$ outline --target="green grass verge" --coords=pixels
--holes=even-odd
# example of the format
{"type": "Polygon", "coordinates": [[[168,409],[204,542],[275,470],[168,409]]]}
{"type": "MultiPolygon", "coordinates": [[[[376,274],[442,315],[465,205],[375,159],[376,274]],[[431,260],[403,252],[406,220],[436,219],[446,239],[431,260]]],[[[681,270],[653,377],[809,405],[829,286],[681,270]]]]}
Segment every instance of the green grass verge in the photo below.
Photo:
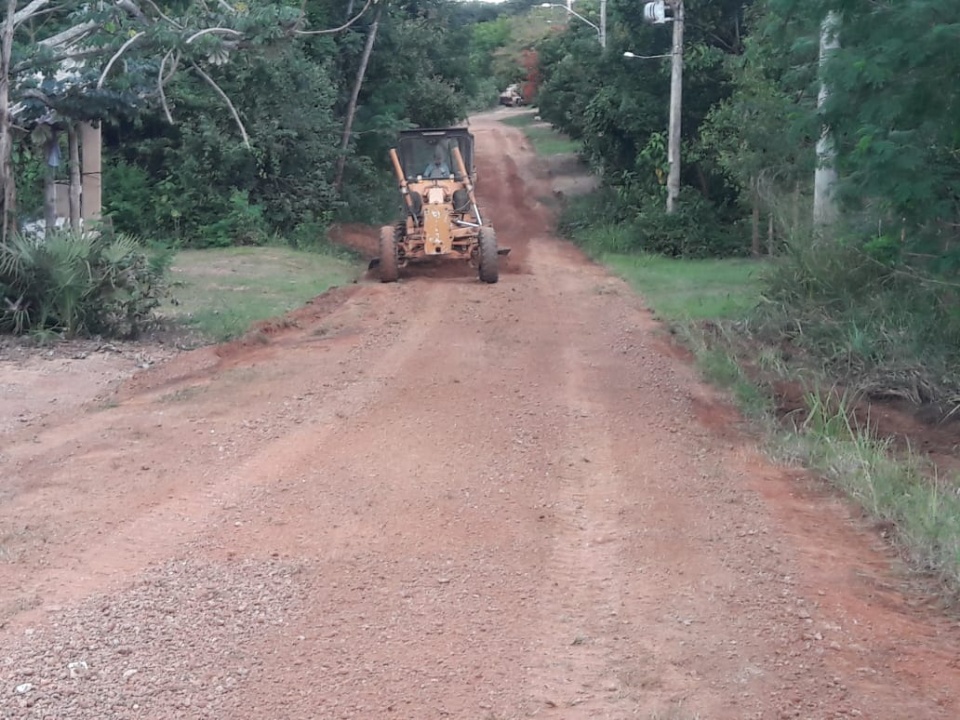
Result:
{"type": "Polygon", "coordinates": [[[535,120],[535,110],[531,112],[513,116],[502,120],[503,124],[515,127],[521,128],[539,155],[551,155],[576,153],[580,147],[579,143],[568,138],[548,125],[535,120]]]}
{"type": "Polygon", "coordinates": [[[667,323],[674,335],[695,354],[700,371],[707,380],[730,391],[736,398],[741,409],[750,417],[757,418],[773,409],[762,390],[746,376],[734,357],[719,343],[705,333],[700,323],[704,321],[724,321],[740,318],[758,303],[759,295],[759,274],[764,266],[761,262],[743,259],[675,259],[645,254],[601,253],[596,258],[630,284],[645,300],[656,318],[667,323]]]}
{"type": "Polygon", "coordinates": [[[651,255],[604,253],[598,259],[630,283],[647,301],[657,317],[666,321],[720,320],[740,317],[757,304],[759,297],[759,274],[764,266],[761,262],[744,259],[728,259],[680,260],[651,255]]]}
{"type": "Polygon", "coordinates": [[[349,282],[358,275],[357,263],[347,256],[335,253],[304,252],[278,247],[239,247],[235,248],[200,250],[184,250],[177,254],[170,271],[171,291],[176,304],[166,304],[161,309],[164,315],[198,333],[205,339],[218,342],[241,335],[255,322],[281,315],[297,307],[333,286],[349,282]]]}
{"type": "Polygon", "coordinates": [[[535,119],[537,114],[535,110],[532,110],[524,113],[519,113],[510,117],[505,118],[501,120],[502,123],[513,127],[525,128],[539,121],[535,119]]]}

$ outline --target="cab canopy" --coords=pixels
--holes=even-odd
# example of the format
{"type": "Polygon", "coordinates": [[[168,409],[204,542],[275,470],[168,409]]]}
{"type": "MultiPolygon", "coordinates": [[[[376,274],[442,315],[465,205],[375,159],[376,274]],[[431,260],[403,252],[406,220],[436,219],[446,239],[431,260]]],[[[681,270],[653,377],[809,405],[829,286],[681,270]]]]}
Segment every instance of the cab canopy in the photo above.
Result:
{"type": "Polygon", "coordinates": [[[402,167],[407,180],[412,182],[419,175],[423,174],[428,165],[432,163],[438,150],[442,160],[459,181],[463,181],[457,167],[451,149],[458,146],[466,168],[471,177],[471,181],[475,180],[474,153],[474,136],[465,128],[449,128],[447,129],[417,129],[400,131],[397,150],[402,167]]]}

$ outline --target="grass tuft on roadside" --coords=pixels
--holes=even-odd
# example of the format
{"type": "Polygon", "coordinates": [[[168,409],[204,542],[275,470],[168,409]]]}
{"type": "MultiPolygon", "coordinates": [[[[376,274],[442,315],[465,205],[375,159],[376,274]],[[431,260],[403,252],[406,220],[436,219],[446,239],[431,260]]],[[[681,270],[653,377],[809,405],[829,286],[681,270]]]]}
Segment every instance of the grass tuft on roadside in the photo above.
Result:
{"type": "Polygon", "coordinates": [[[930,461],[913,452],[894,452],[890,440],[878,438],[855,421],[850,395],[809,391],[806,396],[807,414],[797,433],[781,433],[775,438],[780,455],[811,468],[843,490],[877,521],[884,534],[922,571],[939,579],[947,594],[956,599],[960,594],[960,499],[955,482],[941,477],[930,461]]]}
{"type": "Polygon", "coordinates": [[[175,304],[167,304],[161,309],[166,317],[196,332],[206,341],[221,342],[241,335],[255,322],[280,315],[293,309],[334,286],[352,281],[357,275],[357,264],[342,252],[303,252],[281,247],[235,247],[222,249],[186,250],[177,254],[170,271],[170,284],[175,304]]]}

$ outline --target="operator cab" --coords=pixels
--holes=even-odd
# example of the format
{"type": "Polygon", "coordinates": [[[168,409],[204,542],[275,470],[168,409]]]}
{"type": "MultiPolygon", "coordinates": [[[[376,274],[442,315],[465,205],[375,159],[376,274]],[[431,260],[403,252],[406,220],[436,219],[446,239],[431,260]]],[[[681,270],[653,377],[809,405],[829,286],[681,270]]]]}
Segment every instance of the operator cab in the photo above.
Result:
{"type": "Polygon", "coordinates": [[[400,131],[397,149],[402,168],[408,182],[417,182],[453,179],[460,182],[464,181],[453,157],[452,148],[458,147],[471,181],[475,181],[473,146],[473,137],[465,127],[452,129],[421,129],[400,131]]]}

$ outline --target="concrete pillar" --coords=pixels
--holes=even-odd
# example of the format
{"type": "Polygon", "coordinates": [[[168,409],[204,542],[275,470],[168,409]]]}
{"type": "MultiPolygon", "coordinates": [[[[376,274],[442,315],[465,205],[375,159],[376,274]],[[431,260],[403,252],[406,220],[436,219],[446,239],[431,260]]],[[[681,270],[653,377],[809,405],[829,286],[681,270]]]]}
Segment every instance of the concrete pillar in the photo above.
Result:
{"type": "Polygon", "coordinates": [[[101,169],[102,165],[101,144],[101,130],[99,124],[81,123],[80,128],[81,162],[82,166],[81,197],[81,216],[85,225],[89,222],[96,222],[101,219],[102,209],[102,188],[101,169]]]}

